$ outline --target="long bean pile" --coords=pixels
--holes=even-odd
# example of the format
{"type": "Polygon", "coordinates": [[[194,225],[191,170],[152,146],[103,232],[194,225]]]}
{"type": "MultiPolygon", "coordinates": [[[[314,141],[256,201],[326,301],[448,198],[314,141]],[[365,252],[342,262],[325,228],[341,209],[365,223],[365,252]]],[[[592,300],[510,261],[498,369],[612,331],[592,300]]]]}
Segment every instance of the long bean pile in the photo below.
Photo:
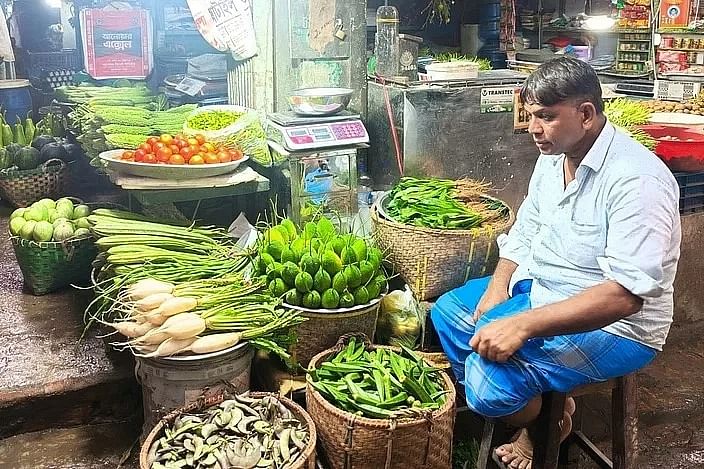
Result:
{"type": "Polygon", "coordinates": [[[402,348],[402,355],[390,349],[378,348],[372,351],[366,349],[364,344],[352,338],[344,349],[320,364],[318,368],[309,370],[309,383],[333,405],[344,410],[366,417],[384,419],[392,418],[415,417],[426,411],[438,410],[445,402],[447,392],[438,369],[427,365],[424,361],[407,348],[402,348]]]}
{"type": "Polygon", "coordinates": [[[266,291],[264,282],[245,280],[244,271],[249,261],[246,253],[237,249],[223,229],[177,226],[160,223],[132,213],[117,210],[97,209],[89,218],[92,233],[97,237],[96,244],[102,252],[98,256],[94,278],[95,299],[86,310],[86,323],[100,322],[110,325],[131,340],[119,345],[131,347],[136,352],[153,356],[167,356],[179,353],[208,353],[230,347],[246,340],[261,348],[273,351],[288,360],[285,348],[293,338],[290,329],[303,321],[296,313],[279,308],[280,300],[266,291]]]}
{"type": "Polygon", "coordinates": [[[406,177],[400,180],[390,192],[386,212],[391,218],[399,223],[430,228],[445,229],[470,229],[494,222],[506,216],[507,208],[503,203],[483,197],[489,185],[466,179],[457,180],[433,179],[421,179],[406,177]]]}

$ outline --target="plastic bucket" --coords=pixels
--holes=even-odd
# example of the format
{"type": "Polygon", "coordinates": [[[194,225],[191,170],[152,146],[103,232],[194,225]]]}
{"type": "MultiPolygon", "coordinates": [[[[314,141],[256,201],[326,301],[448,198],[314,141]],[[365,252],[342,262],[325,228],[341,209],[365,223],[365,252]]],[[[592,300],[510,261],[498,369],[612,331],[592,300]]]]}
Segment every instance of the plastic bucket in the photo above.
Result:
{"type": "Polygon", "coordinates": [[[32,100],[30,92],[30,84],[28,80],[16,79],[14,80],[0,80],[0,105],[3,111],[6,115],[6,119],[9,124],[15,124],[16,118],[25,119],[27,115],[32,109],[32,100]]]}
{"type": "Polygon", "coordinates": [[[246,342],[224,351],[195,356],[160,358],[150,358],[136,357],[135,374],[142,387],[144,419],[143,438],[152,429],[159,420],[171,411],[194,402],[199,398],[215,395],[226,387],[225,382],[229,382],[237,393],[249,391],[251,368],[254,351],[246,342]]]}

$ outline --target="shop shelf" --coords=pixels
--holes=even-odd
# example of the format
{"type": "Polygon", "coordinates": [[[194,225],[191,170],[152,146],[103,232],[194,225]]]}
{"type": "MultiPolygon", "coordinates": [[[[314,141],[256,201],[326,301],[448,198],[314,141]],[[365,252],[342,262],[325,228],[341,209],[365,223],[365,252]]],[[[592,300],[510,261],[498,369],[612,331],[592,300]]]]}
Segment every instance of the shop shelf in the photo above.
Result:
{"type": "Polygon", "coordinates": [[[658,46],[655,47],[658,47],[658,50],[671,51],[677,51],[698,52],[704,52],[704,48],[697,49],[695,48],[674,48],[670,47],[666,48],[658,46]]]}
{"type": "Polygon", "coordinates": [[[31,78],[39,78],[45,71],[62,70],[79,70],[82,68],[81,57],[78,50],[73,49],[66,49],[66,50],[51,52],[27,52],[28,61],[27,72],[31,78]]]}

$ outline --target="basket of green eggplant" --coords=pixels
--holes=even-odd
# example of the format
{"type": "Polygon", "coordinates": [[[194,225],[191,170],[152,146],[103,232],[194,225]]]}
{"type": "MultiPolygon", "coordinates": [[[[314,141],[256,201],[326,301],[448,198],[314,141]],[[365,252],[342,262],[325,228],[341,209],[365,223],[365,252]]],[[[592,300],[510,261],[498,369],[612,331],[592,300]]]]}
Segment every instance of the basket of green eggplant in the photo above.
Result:
{"type": "Polygon", "coordinates": [[[316,432],[312,419],[302,408],[288,398],[271,393],[258,393],[252,392],[238,395],[225,394],[200,400],[168,415],[157,424],[144,441],[140,454],[140,469],[166,469],[174,467],[186,469],[268,468],[275,469],[315,469],[315,458],[316,432]]]}
{"type": "Polygon", "coordinates": [[[308,368],[306,395],[307,410],[315,424],[321,447],[332,469],[355,467],[406,469],[410,467],[450,467],[455,408],[455,389],[447,374],[429,364],[409,349],[372,345],[364,334],[349,334],[340,338],[336,346],[317,355],[311,361],[308,368]]]}

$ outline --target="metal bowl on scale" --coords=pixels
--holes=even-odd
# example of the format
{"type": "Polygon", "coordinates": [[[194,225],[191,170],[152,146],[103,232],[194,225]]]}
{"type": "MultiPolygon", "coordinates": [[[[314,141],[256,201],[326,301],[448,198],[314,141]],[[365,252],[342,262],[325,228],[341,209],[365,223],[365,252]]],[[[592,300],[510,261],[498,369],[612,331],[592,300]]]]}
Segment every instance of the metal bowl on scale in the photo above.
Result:
{"type": "Polygon", "coordinates": [[[338,113],[346,109],[351,99],[353,93],[353,89],[329,87],[327,88],[307,88],[295,90],[289,95],[288,100],[290,106],[293,112],[302,116],[330,116],[338,113]]]}

